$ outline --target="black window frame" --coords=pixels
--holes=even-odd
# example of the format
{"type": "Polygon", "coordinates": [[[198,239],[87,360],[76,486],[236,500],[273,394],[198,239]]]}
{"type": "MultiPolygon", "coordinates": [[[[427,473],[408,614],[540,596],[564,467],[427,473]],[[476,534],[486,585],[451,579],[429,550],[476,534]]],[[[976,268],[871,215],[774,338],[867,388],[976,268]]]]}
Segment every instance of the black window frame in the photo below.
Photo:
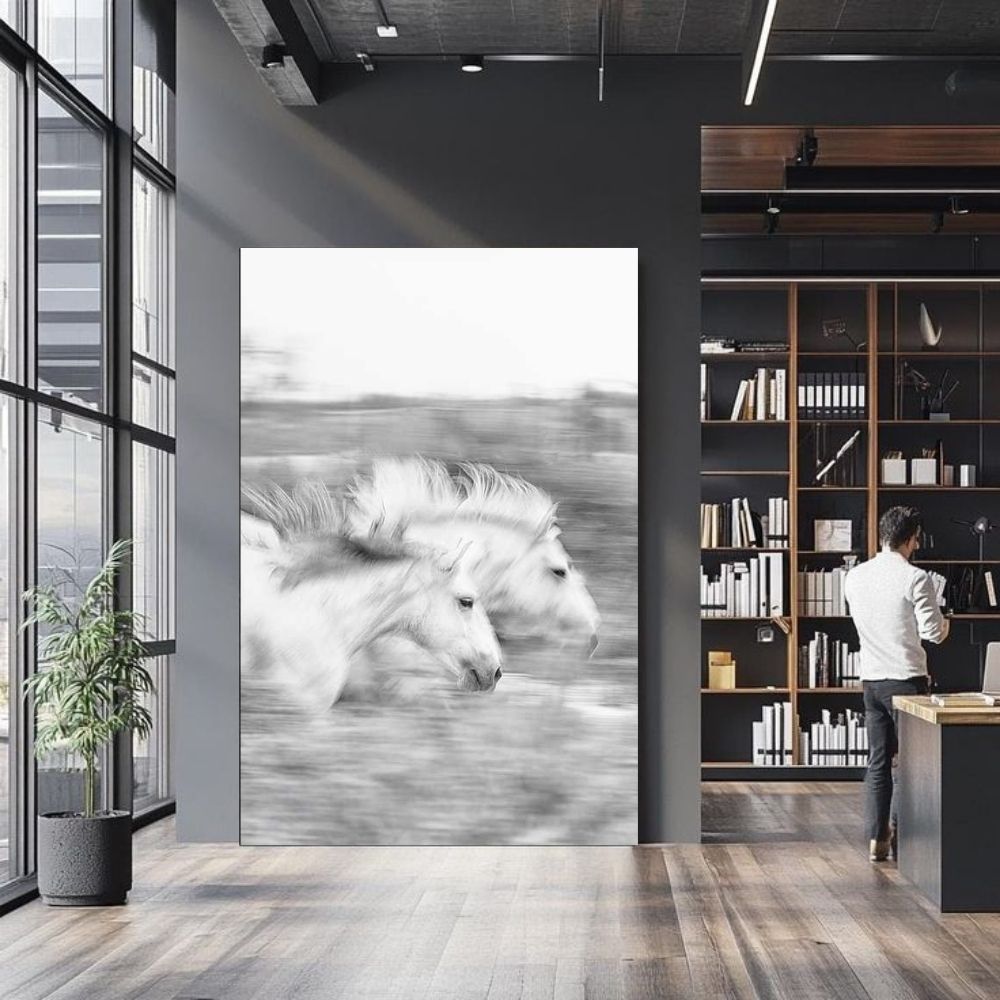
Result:
{"type": "MultiPolygon", "coordinates": [[[[175,438],[132,423],[132,169],[139,170],[175,198],[176,176],[133,140],[132,0],[108,0],[106,82],[110,110],[104,111],[79,91],[37,52],[37,1],[26,0],[21,11],[23,32],[0,20],[0,58],[16,72],[20,84],[17,202],[17,346],[13,379],[0,379],[0,392],[17,401],[16,446],[12,454],[16,487],[12,501],[19,521],[10,582],[17,594],[35,583],[37,566],[37,412],[39,406],[74,414],[102,425],[108,434],[103,478],[105,539],[132,536],[132,444],[136,441],[175,455],[175,438]],[[38,211],[38,89],[44,88],[57,102],[100,134],[104,148],[102,272],[102,365],[104,392],[102,407],[95,410],[40,390],[37,381],[38,211]]],[[[10,881],[0,885],[0,914],[35,896],[35,825],[37,777],[32,744],[33,723],[19,696],[20,683],[36,666],[36,638],[30,630],[15,631],[10,696],[11,807],[18,819],[10,853],[18,869],[10,881]]],[[[103,761],[102,807],[133,811],[131,734],[122,734],[103,761]]],[[[136,827],[173,810],[173,799],[155,801],[132,817],[136,827]]],[[[175,637],[146,644],[149,656],[174,656],[175,637]]],[[[118,599],[122,608],[132,605],[132,580],[127,571],[120,577],[118,599]]],[[[14,629],[23,621],[23,602],[12,601],[19,614],[14,629]]]]}

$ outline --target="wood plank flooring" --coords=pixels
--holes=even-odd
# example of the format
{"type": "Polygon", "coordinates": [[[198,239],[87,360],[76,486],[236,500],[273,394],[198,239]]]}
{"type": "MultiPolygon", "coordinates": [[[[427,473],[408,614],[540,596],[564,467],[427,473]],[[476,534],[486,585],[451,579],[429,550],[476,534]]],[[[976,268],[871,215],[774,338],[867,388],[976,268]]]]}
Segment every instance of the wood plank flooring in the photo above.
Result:
{"type": "Polygon", "coordinates": [[[705,844],[659,848],[240,848],[232,846],[177,846],[169,819],[137,834],[135,886],[128,907],[93,910],[48,909],[37,901],[0,919],[0,996],[14,1000],[276,1000],[280,998],[369,1000],[562,998],[731,998],[941,1000],[1000,997],[1000,915],[939,915],[888,866],[870,866],[859,835],[859,784],[711,784],[704,786],[705,844]]]}

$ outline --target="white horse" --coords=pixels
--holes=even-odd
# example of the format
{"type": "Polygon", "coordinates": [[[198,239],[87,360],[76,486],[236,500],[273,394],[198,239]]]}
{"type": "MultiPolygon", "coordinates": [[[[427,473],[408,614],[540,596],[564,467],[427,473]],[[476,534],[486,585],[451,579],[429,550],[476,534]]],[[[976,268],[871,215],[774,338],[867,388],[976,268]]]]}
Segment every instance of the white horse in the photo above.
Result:
{"type": "Polygon", "coordinates": [[[442,463],[421,458],[375,460],[370,475],[357,477],[348,487],[348,515],[357,531],[392,530],[408,540],[448,550],[467,545],[466,562],[491,621],[502,636],[540,636],[559,639],[585,638],[592,653],[598,642],[600,615],[582,574],[577,570],[561,542],[555,504],[546,492],[516,476],[501,473],[486,464],[464,464],[456,482],[442,463]]]}
{"type": "Polygon", "coordinates": [[[266,492],[246,491],[264,519],[242,515],[241,634],[244,663],[258,657],[304,701],[323,710],[339,700],[357,654],[382,637],[402,637],[426,651],[464,691],[492,692],[502,675],[502,656],[496,636],[472,582],[458,559],[447,560],[435,551],[386,531],[376,531],[361,539],[347,534],[342,515],[323,487],[306,484],[289,494],[274,486],[266,492]]]}

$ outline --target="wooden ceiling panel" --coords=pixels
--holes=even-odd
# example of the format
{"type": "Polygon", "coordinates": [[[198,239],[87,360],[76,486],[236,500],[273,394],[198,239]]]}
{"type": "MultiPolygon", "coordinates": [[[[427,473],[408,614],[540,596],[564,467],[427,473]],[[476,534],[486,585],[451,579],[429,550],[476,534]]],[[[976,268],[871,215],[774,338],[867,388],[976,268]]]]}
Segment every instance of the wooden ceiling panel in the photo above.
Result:
{"type": "MultiPolygon", "coordinates": [[[[939,127],[896,127],[818,128],[814,130],[820,147],[815,163],[825,166],[992,166],[1000,163],[1000,128],[943,126],[939,127]]],[[[783,186],[785,165],[793,160],[805,127],[750,128],[736,127],[707,127],[702,130],[702,186],[704,190],[780,190],[783,186]]]]}

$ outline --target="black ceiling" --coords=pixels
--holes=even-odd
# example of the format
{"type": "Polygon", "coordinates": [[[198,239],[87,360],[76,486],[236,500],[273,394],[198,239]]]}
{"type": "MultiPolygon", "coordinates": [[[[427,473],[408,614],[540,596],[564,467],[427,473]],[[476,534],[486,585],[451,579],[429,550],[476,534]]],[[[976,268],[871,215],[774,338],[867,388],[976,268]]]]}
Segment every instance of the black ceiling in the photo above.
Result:
{"type": "MultiPolygon", "coordinates": [[[[462,54],[529,54],[584,55],[596,52],[598,0],[290,0],[319,57],[325,61],[354,61],[359,50],[375,56],[452,56],[462,54]],[[400,35],[395,39],[382,39],[375,32],[383,10],[400,35]]],[[[1000,53],[1000,0],[779,0],[769,52],[773,54],[994,55],[1000,53]]],[[[749,0],[606,0],[606,47],[610,54],[733,54],[741,52],[749,0]]]]}

